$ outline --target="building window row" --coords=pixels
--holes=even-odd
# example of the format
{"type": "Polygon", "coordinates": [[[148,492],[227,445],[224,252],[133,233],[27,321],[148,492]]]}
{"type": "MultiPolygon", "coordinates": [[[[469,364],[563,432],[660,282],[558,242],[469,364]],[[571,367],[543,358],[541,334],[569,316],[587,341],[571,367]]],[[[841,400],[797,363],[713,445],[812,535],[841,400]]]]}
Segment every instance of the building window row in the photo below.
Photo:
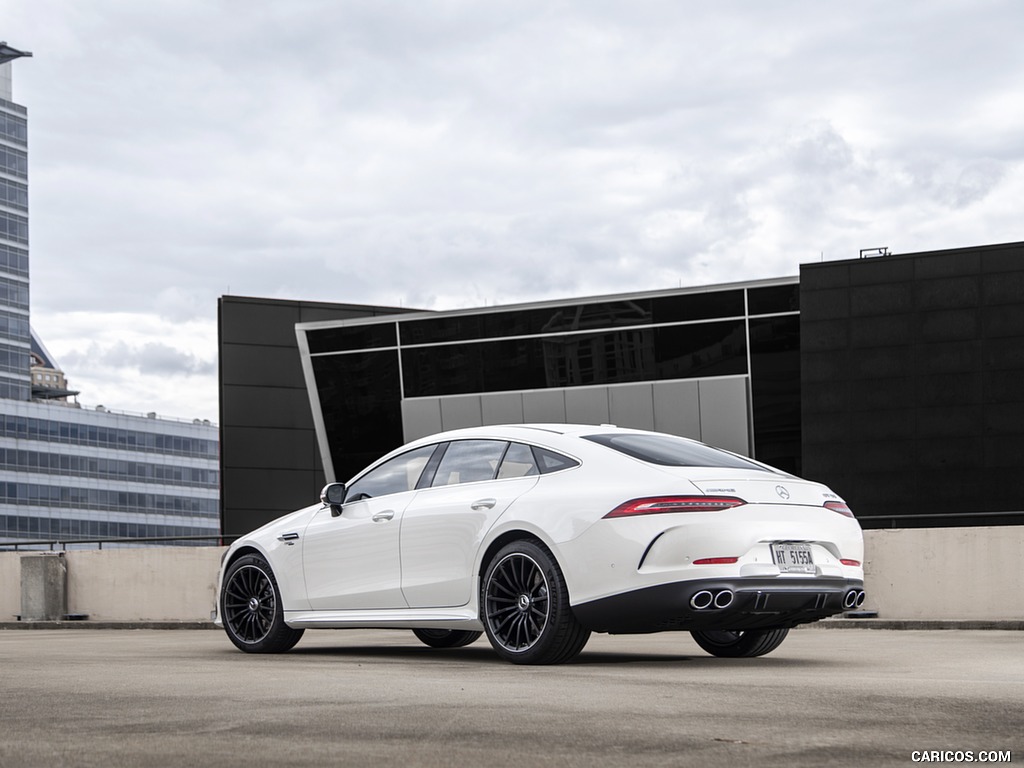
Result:
{"type": "Polygon", "coordinates": [[[0,171],[21,178],[27,178],[28,165],[27,154],[26,152],[0,145],[0,171]]]}
{"type": "Polygon", "coordinates": [[[217,441],[82,424],[9,415],[0,415],[0,436],[70,444],[88,445],[97,447],[203,458],[216,458],[218,454],[218,445],[217,441]]]}
{"type": "MultiPolygon", "coordinates": [[[[29,287],[27,283],[0,277],[0,305],[28,310],[29,308],[29,287]]],[[[3,218],[6,214],[0,213],[0,231],[3,227],[3,218]]]]}
{"type": "Polygon", "coordinates": [[[22,401],[26,401],[30,400],[31,394],[31,386],[28,384],[22,384],[0,379],[0,399],[4,399],[22,401]]]}
{"type": "Polygon", "coordinates": [[[4,212],[0,212],[0,238],[5,238],[20,243],[27,244],[29,235],[28,221],[27,217],[20,216],[4,212]]]}
{"type": "MultiPolygon", "coordinates": [[[[408,348],[401,350],[403,389],[405,398],[577,386],[747,374],[746,332],[744,320],[725,321],[638,329],[611,330],[590,334],[525,338],[408,348]]],[[[313,369],[332,367],[327,358],[316,358],[313,369]]],[[[360,363],[346,361],[344,365],[352,365],[352,375],[358,375],[360,363]]]]}
{"type": "Polygon", "coordinates": [[[30,355],[28,351],[7,347],[0,345],[0,371],[7,371],[19,373],[28,371],[30,366],[30,355]]]}
{"type": "Polygon", "coordinates": [[[187,497],[98,489],[76,488],[25,483],[0,482],[0,503],[52,507],[70,507],[115,512],[169,514],[193,517],[219,517],[218,499],[187,497]]]}
{"type": "Polygon", "coordinates": [[[28,211],[28,187],[24,184],[0,178],[0,204],[28,211]]]}
{"type": "Polygon", "coordinates": [[[163,465],[93,457],[46,453],[31,451],[0,448],[0,469],[108,479],[122,481],[165,483],[171,485],[201,487],[219,489],[219,470],[163,465]]]}
{"type": "MultiPolygon", "coordinates": [[[[74,519],[41,518],[26,516],[0,515],[0,537],[31,539],[109,539],[178,536],[189,536],[218,535],[216,530],[190,526],[74,519]]],[[[197,543],[201,545],[210,545],[206,541],[197,543]]]]}
{"type": "Polygon", "coordinates": [[[18,144],[27,145],[27,120],[4,112],[0,112],[0,137],[18,144]]]}
{"type": "Polygon", "coordinates": [[[0,311],[0,339],[14,339],[26,342],[30,340],[30,325],[27,316],[0,311]]]}
{"type": "Polygon", "coordinates": [[[29,272],[29,255],[27,250],[4,244],[0,244],[0,272],[7,272],[25,276],[27,277],[29,272]]]}

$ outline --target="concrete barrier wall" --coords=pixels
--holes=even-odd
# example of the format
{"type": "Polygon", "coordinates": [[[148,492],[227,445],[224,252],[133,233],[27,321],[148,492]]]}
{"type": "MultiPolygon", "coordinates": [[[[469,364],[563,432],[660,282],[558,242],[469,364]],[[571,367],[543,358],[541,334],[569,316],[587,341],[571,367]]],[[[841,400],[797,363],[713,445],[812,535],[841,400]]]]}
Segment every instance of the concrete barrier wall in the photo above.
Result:
{"type": "Polygon", "coordinates": [[[905,619],[952,619],[977,620],[1024,619],[1024,526],[875,530],[865,532],[867,609],[878,611],[880,618],[905,619]]]}
{"type": "MultiPolygon", "coordinates": [[[[866,587],[869,597],[864,609],[877,611],[880,618],[933,620],[950,619],[991,620],[1024,618],[1024,526],[1014,527],[879,530],[866,532],[866,587]]],[[[215,599],[216,578],[223,549],[215,547],[192,548],[168,547],[162,548],[118,549],[68,552],[68,612],[88,614],[90,619],[114,621],[207,621],[215,599]]],[[[0,553],[0,621],[7,621],[20,612],[20,553],[0,553]]]]}
{"type": "Polygon", "coordinates": [[[14,615],[20,614],[21,610],[20,563],[20,553],[0,553],[0,621],[12,621],[14,615]]]}

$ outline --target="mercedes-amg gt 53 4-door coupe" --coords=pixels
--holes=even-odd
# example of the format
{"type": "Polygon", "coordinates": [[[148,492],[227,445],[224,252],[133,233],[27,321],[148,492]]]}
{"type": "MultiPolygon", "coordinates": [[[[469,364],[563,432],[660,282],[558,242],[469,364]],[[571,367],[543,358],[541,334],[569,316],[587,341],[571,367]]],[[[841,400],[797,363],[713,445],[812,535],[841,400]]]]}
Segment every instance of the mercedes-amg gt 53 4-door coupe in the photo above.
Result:
{"type": "Polygon", "coordinates": [[[607,426],[532,424],[460,429],[416,440],[383,457],[348,482],[326,485],[320,503],[284,516],[233,543],[222,560],[216,621],[240,650],[256,653],[281,652],[293,647],[307,628],[407,628],[426,644],[437,648],[465,646],[485,633],[496,653],[512,663],[547,664],[568,661],[582,650],[592,632],[629,634],[685,630],[707,653],[730,657],[760,656],[777,648],[792,627],[860,606],[863,601],[863,533],[845,501],[828,488],[706,444],[666,434],[607,426]]]}

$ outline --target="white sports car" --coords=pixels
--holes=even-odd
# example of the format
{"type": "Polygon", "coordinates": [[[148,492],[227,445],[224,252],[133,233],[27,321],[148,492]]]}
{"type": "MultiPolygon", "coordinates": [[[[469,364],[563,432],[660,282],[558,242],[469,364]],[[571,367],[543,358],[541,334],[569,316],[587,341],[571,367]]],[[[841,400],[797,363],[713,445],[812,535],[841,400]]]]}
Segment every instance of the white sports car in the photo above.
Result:
{"type": "Polygon", "coordinates": [[[863,534],[846,503],[827,487],[792,476],[752,460],[679,436],[613,427],[551,424],[494,426],[456,430],[416,440],[388,454],[348,482],[325,486],[321,503],[289,514],[236,541],[226,553],[221,570],[216,621],[240,650],[256,653],[281,652],[295,646],[306,628],[408,628],[430,647],[458,647],[476,641],[484,631],[497,654],[513,663],[542,664],[566,662],[582,650],[592,632],[639,633],[688,630],[701,647],[715,656],[759,656],[777,648],[792,627],[860,606],[863,601],[863,534]]]}

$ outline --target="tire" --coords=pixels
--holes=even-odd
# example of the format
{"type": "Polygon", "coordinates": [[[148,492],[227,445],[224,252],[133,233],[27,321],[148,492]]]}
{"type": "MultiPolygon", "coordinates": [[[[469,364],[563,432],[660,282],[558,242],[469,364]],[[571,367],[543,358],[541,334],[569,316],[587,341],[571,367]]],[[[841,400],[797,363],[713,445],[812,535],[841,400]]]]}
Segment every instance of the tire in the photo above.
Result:
{"type": "Polygon", "coordinates": [[[736,631],[722,630],[692,631],[691,634],[696,643],[707,652],[717,657],[744,658],[762,656],[776,649],[788,635],[789,628],[736,631]]]}
{"type": "Polygon", "coordinates": [[[456,648],[468,645],[479,639],[483,633],[479,631],[473,631],[438,629],[412,629],[415,636],[426,645],[435,648],[456,648]]]}
{"type": "Polygon", "coordinates": [[[540,543],[533,540],[519,540],[506,545],[490,561],[481,583],[480,607],[482,619],[489,642],[501,658],[516,664],[558,664],[570,660],[582,650],[591,633],[580,625],[570,607],[568,590],[563,576],[553,556],[540,543]]]}
{"type": "Polygon", "coordinates": [[[289,628],[284,621],[280,593],[273,572],[265,559],[261,555],[251,554],[240,557],[232,563],[226,572],[220,598],[220,611],[226,633],[235,646],[248,653],[279,653],[291,649],[303,635],[304,630],[289,628]]]}

